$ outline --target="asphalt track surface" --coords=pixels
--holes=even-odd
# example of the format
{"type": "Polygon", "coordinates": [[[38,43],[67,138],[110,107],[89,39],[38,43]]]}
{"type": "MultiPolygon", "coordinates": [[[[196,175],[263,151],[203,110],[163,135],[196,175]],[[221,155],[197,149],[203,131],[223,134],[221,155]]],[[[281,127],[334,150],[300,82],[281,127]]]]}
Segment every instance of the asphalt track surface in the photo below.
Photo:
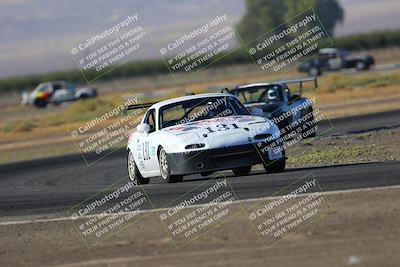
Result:
{"type": "MultiPolygon", "coordinates": [[[[118,181],[128,182],[126,166],[125,152],[120,150],[88,167],[79,155],[72,155],[49,159],[43,159],[9,164],[0,166],[0,217],[9,216],[38,215],[43,214],[67,215],[67,210],[97,193],[105,189],[104,194],[113,192],[113,188],[106,188],[118,181]]],[[[299,179],[311,174],[315,177],[324,191],[352,189],[396,185],[400,185],[400,162],[378,162],[373,163],[306,168],[299,168],[287,169],[284,173],[272,174],[266,174],[260,171],[253,172],[249,175],[235,178],[230,171],[224,173],[238,199],[245,199],[270,196],[288,186],[287,190],[293,189],[289,185],[299,179]]],[[[374,130],[395,128],[400,126],[400,110],[387,112],[320,121],[319,131],[325,135],[340,135],[354,133],[360,133],[374,130]]],[[[142,187],[155,208],[169,206],[170,202],[192,190],[203,183],[211,183],[210,179],[214,176],[202,177],[198,175],[186,176],[181,184],[165,184],[158,178],[152,179],[150,184],[142,187]]]]}

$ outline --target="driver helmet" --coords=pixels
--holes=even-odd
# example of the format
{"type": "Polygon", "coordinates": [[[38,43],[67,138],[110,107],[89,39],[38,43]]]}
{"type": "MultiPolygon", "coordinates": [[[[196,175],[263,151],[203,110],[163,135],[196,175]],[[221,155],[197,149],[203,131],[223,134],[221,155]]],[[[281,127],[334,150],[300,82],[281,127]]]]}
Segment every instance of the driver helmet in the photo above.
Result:
{"type": "Polygon", "coordinates": [[[269,99],[273,100],[277,98],[277,91],[274,87],[273,89],[269,89],[267,93],[268,97],[268,99],[269,99]]]}

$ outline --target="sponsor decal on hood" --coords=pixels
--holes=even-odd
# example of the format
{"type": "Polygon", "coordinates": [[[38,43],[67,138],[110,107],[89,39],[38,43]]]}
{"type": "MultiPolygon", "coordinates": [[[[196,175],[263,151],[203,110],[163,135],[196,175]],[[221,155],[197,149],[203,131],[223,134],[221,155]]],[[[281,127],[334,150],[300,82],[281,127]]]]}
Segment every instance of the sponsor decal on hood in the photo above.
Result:
{"type": "Polygon", "coordinates": [[[240,116],[235,116],[216,118],[198,121],[165,128],[162,130],[175,134],[182,134],[190,132],[194,132],[198,133],[199,130],[207,129],[210,127],[214,127],[223,124],[234,124],[237,126],[229,128],[225,128],[228,130],[232,130],[247,126],[249,122],[254,122],[259,121],[264,123],[265,119],[252,116],[248,115],[242,115],[240,116]]]}

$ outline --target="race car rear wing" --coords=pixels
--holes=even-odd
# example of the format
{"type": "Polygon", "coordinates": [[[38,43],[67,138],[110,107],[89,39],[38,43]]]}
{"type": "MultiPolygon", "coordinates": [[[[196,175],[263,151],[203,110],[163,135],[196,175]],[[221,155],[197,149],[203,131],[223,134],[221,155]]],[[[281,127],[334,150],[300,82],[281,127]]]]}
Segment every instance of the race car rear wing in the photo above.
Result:
{"type": "Polygon", "coordinates": [[[123,115],[127,115],[128,114],[128,110],[133,110],[149,108],[153,105],[157,103],[158,102],[154,102],[150,103],[147,103],[135,104],[124,107],[126,108],[122,110],[123,115]]]}
{"type": "Polygon", "coordinates": [[[149,103],[135,104],[127,106],[125,110],[133,110],[137,109],[148,108],[157,103],[159,102],[151,102],[153,103],[149,103]]]}
{"type": "MultiPolygon", "coordinates": [[[[291,84],[298,83],[299,85],[299,95],[301,95],[303,90],[303,84],[307,82],[314,82],[314,90],[318,88],[318,83],[316,77],[308,77],[306,78],[302,78],[285,80],[281,80],[265,82],[265,84],[276,84],[285,85],[287,88],[287,84],[291,84]]],[[[212,86],[208,87],[209,91],[213,91],[217,90],[221,92],[222,93],[231,93],[232,90],[235,90],[235,86],[237,89],[237,86],[228,85],[223,87],[217,86],[212,86]],[[228,89],[231,88],[233,89],[228,89]]]]}
{"type": "MultiPolygon", "coordinates": [[[[128,110],[130,110],[143,109],[148,108],[157,103],[159,102],[152,102],[150,103],[142,103],[134,104],[126,106],[126,107],[123,111],[123,112],[126,116],[128,110]]],[[[195,95],[195,93],[193,92],[189,92],[185,93],[185,96],[195,95]]],[[[137,98],[127,97],[124,98],[127,99],[133,99],[137,100],[137,98]]]]}
{"type": "Polygon", "coordinates": [[[309,77],[307,78],[302,78],[286,80],[282,80],[278,81],[270,82],[271,84],[275,83],[283,85],[284,83],[285,85],[290,84],[299,83],[299,95],[302,95],[303,88],[303,84],[307,82],[314,82],[314,90],[318,88],[318,82],[316,77],[309,77]]]}

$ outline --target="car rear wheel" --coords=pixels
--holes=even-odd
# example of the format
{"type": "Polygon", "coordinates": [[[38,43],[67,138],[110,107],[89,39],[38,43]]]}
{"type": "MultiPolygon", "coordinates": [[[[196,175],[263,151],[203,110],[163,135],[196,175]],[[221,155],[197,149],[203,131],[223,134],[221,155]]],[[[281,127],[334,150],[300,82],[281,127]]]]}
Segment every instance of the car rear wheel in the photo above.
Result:
{"type": "Polygon", "coordinates": [[[244,167],[236,168],[232,169],[233,174],[236,176],[243,176],[249,174],[251,170],[251,166],[248,166],[244,167]]]}
{"type": "Polygon", "coordinates": [[[362,61],[358,61],[356,64],[356,68],[359,72],[360,71],[368,69],[366,63],[362,61]]]}
{"type": "Polygon", "coordinates": [[[149,178],[145,178],[141,175],[139,170],[134,160],[134,156],[133,154],[129,149],[128,156],[128,161],[127,159],[128,165],[128,171],[130,180],[138,184],[148,184],[149,182],[149,178]]]}
{"type": "Polygon", "coordinates": [[[89,98],[89,95],[85,94],[81,94],[79,97],[79,99],[80,99],[84,100],[89,98]]]}
{"type": "Polygon", "coordinates": [[[159,158],[159,163],[161,176],[163,180],[164,181],[168,183],[173,183],[180,182],[183,180],[183,176],[173,175],[170,174],[170,169],[167,157],[167,154],[165,150],[161,147],[158,158],[159,158]]]}
{"type": "Polygon", "coordinates": [[[315,77],[321,75],[321,71],[316,67],[311,67],[309,70],[309,75],[315,77]]]}

